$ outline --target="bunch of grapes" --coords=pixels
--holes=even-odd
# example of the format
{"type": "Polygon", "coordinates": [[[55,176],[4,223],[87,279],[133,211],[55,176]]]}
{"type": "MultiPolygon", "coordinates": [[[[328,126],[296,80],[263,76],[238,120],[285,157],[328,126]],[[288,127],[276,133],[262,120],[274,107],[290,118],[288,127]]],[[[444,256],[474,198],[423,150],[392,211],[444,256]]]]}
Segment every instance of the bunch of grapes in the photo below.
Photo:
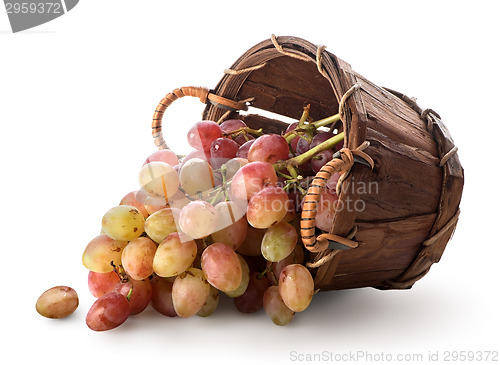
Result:
{"type": "MultiPolygon", "coordinates": [[[[233,298],[235,307],[242,313],[253,313],[263,308],[276,325],[285,325],[291,321],[295,313],[303,311],[309,306],[315,291],[312,275],[305,265],[305,251],[300,241],[299,227],[301,203],[307,189],[307,184],[343,143],[343,134],[322,129],[331,119],[313,122],[304,117],[281,134],[266,134],[248,127],[241,119],[229,119],[220,124],[210,121],[197,122],[188,132],[187,141],[194,150],[182,158],[169,150],[158,150],[147,158],[139,172],[139,189],[124,196],[120,203],[105,213],[102,219],[101,234],[90,241],[83,253],[83,264],[88,270],[88,284],[91,294],[97,298],[85,318],[88,327],[96,331],[110,330],[124,323],[129,316],[141,313],[149,305],[161,314],[172,317],[209,316],[216,310],[220,294],[233,298]]],[[[337,176],[333,176],[320,200],[316,227],[329,231],[338,198],[335,192],[337,176]]]]}

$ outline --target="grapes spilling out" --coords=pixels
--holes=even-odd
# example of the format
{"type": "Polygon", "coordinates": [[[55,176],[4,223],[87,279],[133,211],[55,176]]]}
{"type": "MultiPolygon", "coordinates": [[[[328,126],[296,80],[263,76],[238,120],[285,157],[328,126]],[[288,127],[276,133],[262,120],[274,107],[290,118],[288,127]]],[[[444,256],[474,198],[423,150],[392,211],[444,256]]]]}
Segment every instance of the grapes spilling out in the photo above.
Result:
{"type": "MultiPolygon", "coordinates": [[[[110,330],[124,324],[129,317],[141,314],[148,306],[166,317],[207,317],[216,312],[221,295],[231,298],[237,311],[244,313],[253,313],[263,309],[275,325],[285,325],[310,305],[315,290],[313,277],[306,265],[308,254],[301,241],[299,224],[303,198],[312,179],[342,146],[343,135],[323,120],[314,122],[304,116],[280,134],[265,134],[250,127],[241,119],[228,119],[219,124],[205,120],[194,124],[187,134],[187,142],[194,150],[183,157],[169,150],[160,150],[150,154],[138,168],[138,188],[122,196],[118,204],[103,214],[100,234],[90,240],[83,251],[82,262],[88,273],[88,287],[91,295],[96,298],[86,317],[86,324],[94,331],[110,330]]],[[[75,291],[67,287],[55,287],[44,293],[35,306],[41,315],[51,318],[60,318],[71,314],[79,304],[75,291]]],[[[319,201],[316,223],[318,230],[329,231],[338,205],[336,174],[328,181],[319,201]]]]}

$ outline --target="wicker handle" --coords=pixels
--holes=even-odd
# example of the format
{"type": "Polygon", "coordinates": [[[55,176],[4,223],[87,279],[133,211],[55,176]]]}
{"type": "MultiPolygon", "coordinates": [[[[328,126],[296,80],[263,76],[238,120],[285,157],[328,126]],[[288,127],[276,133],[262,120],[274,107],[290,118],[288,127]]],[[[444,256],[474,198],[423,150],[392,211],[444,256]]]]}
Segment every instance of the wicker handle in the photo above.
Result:
{"type": "Polygon", "coordinates": [[[164,139],[162,129],[162,121],[165,110],[176,100],[185,96],[198,97],[202,103],[207,103],[207,101],[220,108],[227,110],[247,110],[248,108],[245,103],[232,100],[222,97],[210,92],[210,90],[204,87],[196,87],[190,86],[188,87],[184,87],[178,88],[167,94],[159,103],[155,110],[152,123],[152,133],[155,144],[159,149],[167,149],[168,147],[164,139]]]}

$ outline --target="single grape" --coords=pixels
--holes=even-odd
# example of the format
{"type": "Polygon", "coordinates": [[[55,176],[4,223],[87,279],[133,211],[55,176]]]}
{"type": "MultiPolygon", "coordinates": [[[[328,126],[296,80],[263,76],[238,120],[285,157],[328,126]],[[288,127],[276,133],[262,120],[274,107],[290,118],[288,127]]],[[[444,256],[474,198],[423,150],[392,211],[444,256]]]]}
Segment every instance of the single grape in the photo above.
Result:
{"type": "Polygon", "coordinates": [[[261,256],[261,243],[264,235],[267,229],[258,229],[251,226],[247,225],[247,232],[245,238],[243,242],[237,249],[238,253],[248,256],[261,256]]]}
{"type": "Polygon", "coordinates": [[[255,141],[251,146],[248,152],[248,158],[249,162],[260,161],[266,162],[272,164],[278,161],[287,159],[289,154],[289,149],[288,144],[283,136],[276,134],[265,134],[265,135],[258,137],[255,141]]]}
{"type": "Polygon", "coordinates": [[[316,227],[324,231],[329,232],[333,224],[333,218],[336,212],[339,198],[336,194],[327,189],[324,189],[320,196],[317,206],[317,213],[315,223],[316,223],[316,227]]]}
{"type": "Polygon", "coordinates": [[[119,205],[108,210],[102,218],[102,228],[105,234],[116,240],[129,241],[140,236],[144,231],[144,227],[145,219],[136,207],[125,205],[119,205]]]}
{"type": "Polygon", "coordinates": [[[210,153],[210,149],[206,151],[198,150],[194,150],[187,154],[182,160],[179,166],[179,170],[190,160],[194,158],[197,158],[206,161],[210,162],[211,158],[210,153]]]}
{"type": "Polygon", "coordinates": [[[197,253],[197,246],[194,240],[190,240],[185,237],[181,237],[182,234],[175,232],[169,235],[158,247],[154,256],[153,265],[153,270],[158,276],[165,277],[172,277],[180,274],[186,270],[192,265],[197,253]]]}
{"type": "Polygon", "coordinates": [[[210,284],[223,292],[229,292],[237,289],[241,283],[242,279],[242,267],[238,256],[233,249],[222,243],[213,243],[204,250],[201,257],[201,266],[204,274],[210,284]]]}
{"type": "Polygon", "coordinates": [[[245,165],[249,163],[248,159],[237,157],[228,161],[224,164],[225,166],[226,179],[228,180],[232,179],[239,169],[240,169],[245,165]]]}
{"type": "Polygon", "coordinates": [[[179,218],[179,225],[182,231],[193,239],[199,239],[207,236],[214,232],[217,228],[217,212],[213,206],[206,202],[201,200],[192,201],[182,208],[179,218]]]}
{"type": "Polygon", "coordinates": [[[277,262],[268,261],[266,266],[267,270],[266,275],[271,285],[278,285],[278,281],[282,270],[287,266],[293,264],[303,264],[305,259],[304,251],[301,245],[296,245],[292,253],[285,258],[277,262]]]}
{"type": "Polygon", "coordinates": [[[240,284],[238,288],[232,291],[226,292],[225,293],[228,297],[235,298],[241,296],[246,290],[248,286],[249,280],[249,274],[250,272],[249,267],[246,261],[241,255],[237,254],[238,258],[239,258],[242,269],[242,279],[240,284]]]}
{"type": "Polygon", "coordinates": [[[331,161],[333,157],[333,152],[330,150],[324,150],[319,152],[310,160],[312,171],[313,169],[314,173],[318,173],[324,165],[331,161]]]}
{"type": "Polygon", "coordinates": [[[118,274],[114,271],[104,273],[100,273],[89,271],[88,278],[88,284],[89,290],[92,295],[97,298],[109,292],[113,291],[116,285],[120,282],[120,278],[118,274]]]}
{"type": "MultiPolygon", "coordinates": [[[[144,205],[148,213],[148,217],[152,215],[156,212],[162,209],[168,208],[170,205],[170,200],[167,201],[165,198],[154,197],[146,196],[144,205]]],[[[175,193],[173,198],[177,196],[177,193],[175,193]]],[[[180,193],[180,191],[177,192],[180,193]]]]}
{"type": "Polygon", "coordinates": [[[73,313],[77,308],[79,304],[78,296],[75,290],[67,286],[56,286],[44,292],[38,299],[36,303],[36,309],[39,314],[47,318],[57,319],[66,317],[73,313]]]}
{"type": "Polygon", "coordinates": [[[248,133],[243,133],[233,137],[233,140],[239,144],[241,146],[247,142],[255,140],[255,137],[248,133]]]}
{"type": "Polygon", "coordinates": [[[139,173],[139,184],[142,190],[152,197],[157,197],[170,198],[176,193],[179,187],[179,176],[176,170],[171,166],[163,162],[157,161],[152,161],[142,167],[139,173]]]}
{"type": "Polygon", "coordinates": [[[144,204],[146,200],[147,196],[144,192],[139,190],[140,191],[134,191],[129,193],[123,197],[119,204],[120,205],[128,205],[137,208],[144,218],[146,218],[150,215],[144,204]]]}
{"type": "Polygon", "coordinates": [[[220,169],[221,166],[231,159],[236,157],[236,154],[240,146],[238,143],[231,139],[227,138],[219,138],[213,141],[210,149],[211,159],[211,166],[215,169],[220,169]]]}
{"type": "Polygon", "coordinates": [[[129,282],[121,282],[116,285],[114,291],[118,292],[126,297],[131,293],[129,298],[130,310],[130,315],[135,315],[140,313],[144,311],[147,307],[151,299],[152,295],[152,285],[149,279],[139,280],[129,279],[129,282]]]}
{"type": "Polygon", "coordinates": [[[211,145],[214,140],[223,136],[222,130],[218,124],[212,121],[201,121],[192,126],[188,132],[187,138],[189,145],[196,149],[205,151],[210,150],[211,145]]]}
{"type": "Polygon", "coordinates": [[[301,135],[297,143],[296,152],[297,155],[300,155],[306,152],[310,149],[310,145],[312,141],[312,138],[307,135],[301,135]]]}
{"type": "Polygon", "coordinates": [[[280,222],[267,229],[267,230],[263,238],[261,248],[262,255],[267,260],[273,262],[277,262],[285,258],[292,253],[297,243],[298,239],[297,231],[291,224],[284,222],[280,222]]]}
{"type": "Polygon", "coordinates": [[[247,141],[240,145],[240,146],[236,154],[236,158],[237,157],[248,159],[248,153],[251,147],[255,141],[255,139],[250,139],[252,140],[247,141]]]}
{"type": "Polygon", "coordinates": [[[172,151],[167,149],[162,149],[164,150],[159,150],[152,153],[146,160],[143,165],[143,166],[149,163],[154,161],[158,161],[166,163],[172,166],[179,164],[179,160],[176,154],[172,151]]]}
{"type": "Polygon", "coordinates": [[[256,228],[268,228],[281,221],[287,212],[287,207],[288,195],[281,187],[275,186],[266,186],[266,187],[254,195],[253,195],[248,204],[247,211],[247,219],[250,225],[256,228]]]}
{"type": "Polygon", "coordinates": [[[156,253],[157,247],[154,241],[147,237],[140,237],[131,240],[123,250],[122,255],[122,265],[126,273],[134,280],[144,280],[153,274],[153,259],[156,253]]]}
{"type": "Polygon", "coordinates": [[[150,302],[153,309],[162,314],[169,317],[177,317],[173,304],[172,296],[173,278],[165,278],[154,276],[151,281],[152,289],[152,294],[150,302]]]}
{"type": "Polygon", "coordinates": [[[307,268],[299,264],[292,264],[284,268],[280,274],[279,283],[279,292],[286,306],[295,312],[300,312],[306,309],[309,305],[312,299],[314,292],[314,281],[311,274],[307,268]]]}
{"type": "Polygon", "coordinates": [[[86,317],[86,323],[89,328],[95,331],[104,331],[113,329],[124,323],[130,315],[130,305],[125,296],[115,291],[112,291],[98,298],[91,307],[86,317]]]}
{"type": "Polygon", "coordinates": [[[198,158],[192,158],[181,167],[179,177],[181,186],[186,193],[194,197],[198,193],[200,193],[212,189],[215,185],[213,172],[212,168],[208,162],[198,158]]]}
{"type": "Polygon", "coordinates": [[[246,290],[244,294],[234,299],[234,303],[238,311],[245,313],[253,313],[259,311],[263,306],[263,297],[265,292],[270,285],[266,278],[257,272],[250,272],[249,277],[249,282],[246,290]]]}
{"type": "Polygon", "coordinates": [[[268,185],[273,185],[277,183],[278,179],[275,171],[272,165],[265,162],[257,161],[255,162],[251,162],[241,167],[241,169],[237,171],[232,180],[230,190],[232,200],[239,202],[240,201],[246,201],[263,188],[268,185]]]}
{"type": "MultiPolygon", "coordinates": [[[[291,146],[293,151],[296,152],[297,146],[297,144],[300,139],[301,138],[297,136],[290,141],[290,146],[291,146]]],[[[285,131],[285,134],[297,128],[299,124],[299,122],[294,122],[289,125],[285,131]]]]}
{"type": "Polygon", "coordinates": [[[111,264],[112,261],[115,266],[121,265],[121,254],[127,243],[126,241],[117,241],[103,234],[98,236],[91,240],[85,249],[82,258],[83,265],[89,270],[94,272],[103,273],[112,271],[115,269],[111,264]]]}
{"type": "Polygon", "coordinates": [[[211,236],[214,242],[218,242],[223,243],[235,250],[242,244],[246,236],[248,224],[245,216],[246,211],[234,202],[230,201],[224,201],[219,203],[214,207],[218,214],[217,219],[217,229],[211,236]]]}
{"type": "Polygon", "coordinates": [[[245,122],[239,119],[228,119],[220,124],[220,127],[224,134],[229,134],[247,126],[245,122]]]}
{"type": "Polygon", "coordinates": [[[328,180],[325,187],[331,192],[336,194],[336,190],[337,184],[340,178],[340,173],[336,172],[331,175],[331,176],[328,180]]]}
{"type": "Polygon", "coordinates": [[[266,313],[269,317],[276,325],[283,326],[291,322],[294,316],[295,312],[288,308],[287,306],[281,298],[278,286],[270,286],[264,294],[263,299],[263,306],[266,313]]]}
{"type": "Polygon", "coordinates": [[[313,137],[310,144],[309,149],[311,149],[320,144],[335,136],[333,133],[329,132],[320,132],[313,136],[313,137]]]}
{"type": "Polygon", "coordinates": [[[207,300],[210,290],[210,286],[202,271],[195,268],[190,268],[175,278],[172,290],[172,296],[174,308],[177,314],[181,317],[186,318],[196,314],[203,306],[207,300]]]}
{"type": "Polygon", "coordinates": [[[157,211],[147,218],[145,222],[145,231],[150,238],[157,243],[161,243],[169,235],[177,231],[177,224],[180,214],[180,210],[176,208],[165,208],[157,211]]]}
{"type": "Polygon", "coordinates": [[[202,307],[196,314],[201,317],[207,317],[214,313],[218,305],[219,301],[219,292],[215,287],[211,286],[210,285],[210,289],[209,294],[203,306],[202,307]]]}

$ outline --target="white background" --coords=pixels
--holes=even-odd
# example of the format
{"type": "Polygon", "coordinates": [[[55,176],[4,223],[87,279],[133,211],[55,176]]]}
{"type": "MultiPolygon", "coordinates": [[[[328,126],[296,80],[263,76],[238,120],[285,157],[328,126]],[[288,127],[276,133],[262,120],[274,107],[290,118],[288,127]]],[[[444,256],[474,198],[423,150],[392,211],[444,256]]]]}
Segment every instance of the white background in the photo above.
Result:
{"type": "MultiPolygon", "coordinates": [[[[2,339],[0,355],[1,363],[24,363],[29,359],[57,364],[161,362],[184,361],[250,364],[297,363],[293,350],[300,354],[328,352],[347,356],[349,352],[366,351],[373,355],[422,354],[425,361],[430,352],[443,358],[446,351],[499,351],[498,259],[500,242],[494,232],[498,225],[498,159],[496,155],[499,127],[499,98],[498,13],[495,1],[454,2],[338,1],[169,2],[165,1],[86,0],[58,20],[12,35],[6,14],[0,12],[0,147],[2,196],[0,250],[2,339]],[[85,326],[85,315],[93,300],[86,287],[87,273],[81,262],[81,253],[90,239],[99,234],[101,216],[130,191],[137,189],[137,171],[154,147],[150,133],[150,121],[159,99],[176,87],[194,85],[213,87],[227,69],[244,51],[273,34],[297,36],[323,45],[374,83],[417,97],[420,105],[438,111],[454,137],[466,175],[459,225],[439,264],[409,291],[379,291],[371,288],[317,294],[308,310],[296,315],[291,324],[283,328],[273,325],[263,311],[253,315],[242,315],[225,299],[216,313],[210,318],[171,319],[149,310],[107,333],[94,333],[85,326]],[[71,285],[80,295],[80,308],[65,320],[48,320],[35,313],[35,301],[44,290],[56,285],[71,285]]],[[[166,114],[168,142],[177,153],[185,152],[185,128],[199,120],[203,107],[199,102],[179,100],[166,114]]]]}

